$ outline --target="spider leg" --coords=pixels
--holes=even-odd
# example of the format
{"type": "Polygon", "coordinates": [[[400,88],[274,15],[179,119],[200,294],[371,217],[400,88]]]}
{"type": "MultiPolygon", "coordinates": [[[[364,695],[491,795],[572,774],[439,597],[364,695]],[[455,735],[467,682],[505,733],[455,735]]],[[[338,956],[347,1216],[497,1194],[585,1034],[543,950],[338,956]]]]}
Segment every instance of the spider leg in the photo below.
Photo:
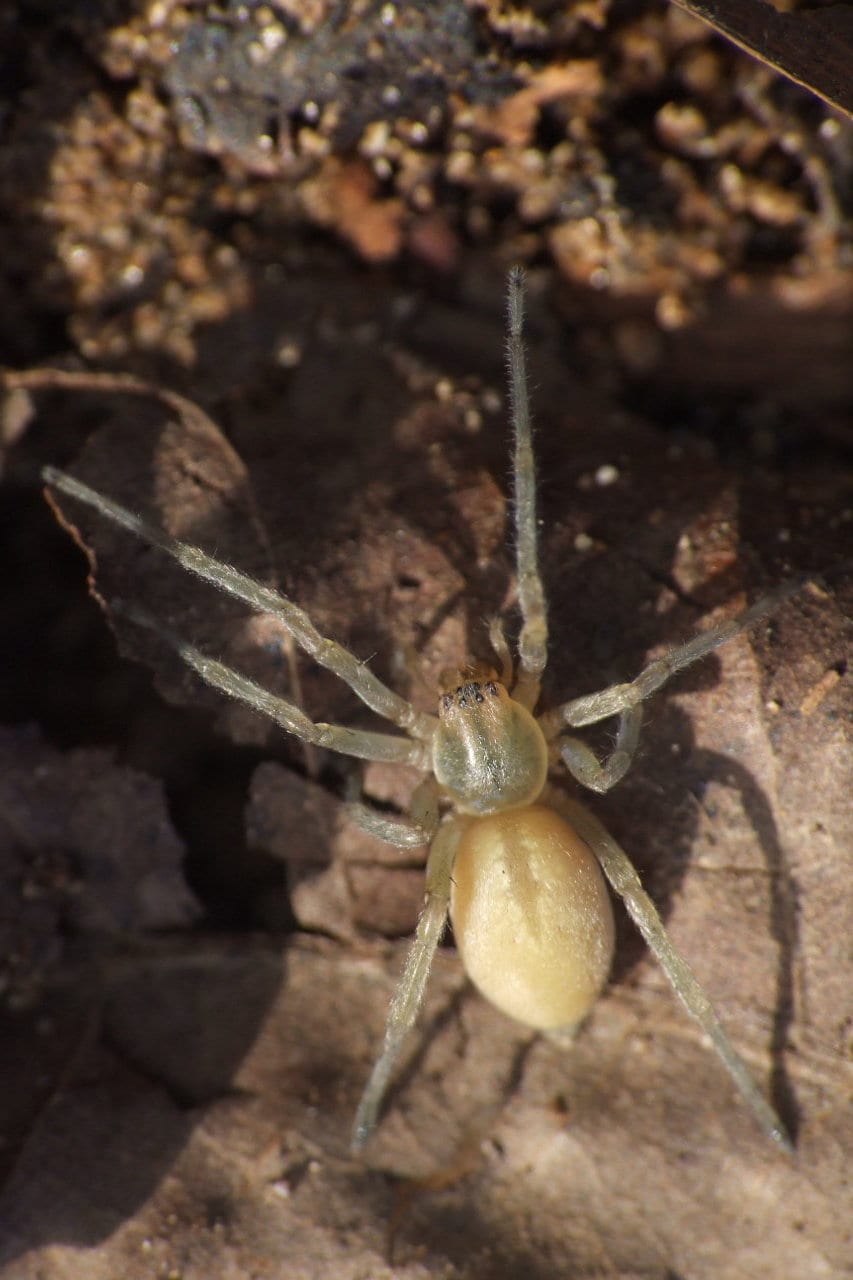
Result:
{"type": "Polygon", "coordinates": [[[363,803],[348,805],[346,811],[349,818],[360,828],[368,834],[387,844],[400,849],[414,849],[428,844],[433,834],[429,829],[409,821],[391,818],[363,803]]]}
{"type": "Polygon", "coordinates": [[[415,790],[410,801],[408,821],[389,818],[368,805],[358,802],[349,803],[346,810],[350,818],[363,830],[384,842],[397,848],[416,848],[430,843],[436,833],[439,824],[438,789],[433,776],[428,776],[415,790]]]}
{"type": "Polygon", "coordinates": [[[427,749],[422,743],[403,737],[311,721],[301,710],[230,667],[203,653],[194,646],[157,622],[144,612],[119,600],[110,603],[114,612],[157,634],[208,684],[265,716],[304,742],[361,759],[408,764],[424,768],[427,749]]]}
{"type": "Polygon", "coordinates": [[[395,693],[344,647],[320,634],[305,611],[283,596],[255,581],[238,570],[214,559],[195,546],[178,540],[66,473],[47,466],[43,472],[43,479],[61,492],[84,503],[143,541],[162,550],[189,571],[245,603],[258,612],[265,612],[278,616],[297,644],[319,664],[343,679],[366,705],[416,738],[427,741],[433,736],[436,718],[414,710],[409,702],[395,693]]]}
{"type": "Polygon", "coordinates": [[[794,1150],[781,1121],[760,1090],[728,1038],[716,1012],[692,970],[672,944],[653,902],[643,888],[639,876],[625,852],[594,815],[577,802],[561,796],[561,806],[575,828],[594,852],[609,883],[623,900],[630,915],[687,1011],[700,1025],[765,1134],[790,1155],[794,1150]]]}
{"type": "Polygon", "coordinates": [[[379,1113],[391,1076],[407,1035],[415,1021],[423,1000],[426,985],[435,952],[444,932],[449,904],[452,867],[461,834],[467,823],[452,819],[440,829],[433,842],[427,864],[425,904],[405,963],[404,970],[390,1007],[382,1052],[374,1066],[358,1107],[351,1140],[351,1149],[355,1154],[364,1147],[376,1125],[379,1113]]]}
{"type": "Polygon", "coordinates": [[[754,625],[803,587],[804,580],[798,579],[787,583],[764,597],[735,617],[697,635],[687,642],[648,664],[633,681],[614,685],[598,692],[573,699],[539,717],[538,722],[547,740],[553,739],[566,727],[575,728],[598,722],[613,715],[620,715],[636,707],[665,684],[671,677],[754,625]]]}
{"type": "Polygon", "coordinates": [[[627,709],[620,714],[616,741],[613,752],[601,763],[591,748],[581,740],[571,735],[560,739],[559,750],[563,761],[574,778],[585,787],[599,793],[606,792],[622,779],[630,767],[638,745],[642,721],[642,706],[638,705],[627,709]]]}
{"type": "Polygon", "coordinates": [[[500,619],[493,616],[488,622],[488,632],[491,646],[500,664],[501,670],[500,679],[508,689],[511,685],[513,677],[513,662],[509,647],[500,619]]]}
{"type": "Polygon", "coordinates": [[[524,275],[519,267],[510,272],[508,284],[508,315],[507,358],[509,377],[511,414],[514,437],[514,494],[518,591],[522,622],[519,640],[519,669],[512,697],[531,710],[538,700],[541,678],[547,662],[548,629],[543,586],[538,566],[535,489],[535,470],[532,443],[526,368],[522,336],[523,316],[524,275]]]}

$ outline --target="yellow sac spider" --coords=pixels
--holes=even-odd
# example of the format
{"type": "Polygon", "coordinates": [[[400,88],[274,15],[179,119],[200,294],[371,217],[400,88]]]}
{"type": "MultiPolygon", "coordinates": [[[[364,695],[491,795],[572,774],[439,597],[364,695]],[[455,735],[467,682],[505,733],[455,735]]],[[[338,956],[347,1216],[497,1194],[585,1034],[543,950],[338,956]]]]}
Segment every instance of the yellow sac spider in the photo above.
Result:
{"type": "MultiPolygon", "coordinates": [[[[646,666],[637,677],[536,714],[548,642],[546,607],[537,559],[534,468],[522,336],[524,274],[515,268],[508,286],[508,362],[514,446],[514,512],[521,625],[515,661],[498,622],[489,627],[496,668],[464,667],[446,674],[438,691],[437,715],[424,714],[389,688],[347,649],[320,634],[306,613],[288,599],[190,545],[174,539],[65,473],[47,467],[44,480],[175,559],[180,565],[255,609],[275,615],[305,653],[344,680],[365,704],[402,732],[388,734],[311,721],[302,711],[118,601],[116,611],[158,632],[207,683],[267,716],[304,742],[366,760],[412,764],[427,774],[413,795],[408,821],[393,821],[363,805],[352,806],[353,817],[366,831],[397,847],[428,845],[425,904],[388,1017],[384,1043],[357,1110],[352,1147],[361,1150],[374,1129],[395,1063],[422,1003],[431,963],[449,914],[465,969],[477,988],[504,1013],[537,1029],[572,1028],[586,1015],[609,977],[615,927],[605,879],[618,894],[690,1015],[698,1021],[764,1132],[784,1150],[792,1150],[784,1127],[738,1056],[693,972],[674,947],[627,854],[584,807],[563,797],[559,815],[544,797],[550,758],[559,758],[579,784],[598,792],[607,791],[625,775],[639,742],[643,702],[671,677],[760,620],[802,584],[787,584],[736,617],[699,635],[646,666]],[[602,763],[573,731],[616,716],[616,747],[602,763]]],[[[40,372],[7,376],[8,385],[91,387],[151,394],[151,388],[131,380],[40,372]]],[[[168,391],[156,393],[186,413],[188,404],[168,391]]]]}

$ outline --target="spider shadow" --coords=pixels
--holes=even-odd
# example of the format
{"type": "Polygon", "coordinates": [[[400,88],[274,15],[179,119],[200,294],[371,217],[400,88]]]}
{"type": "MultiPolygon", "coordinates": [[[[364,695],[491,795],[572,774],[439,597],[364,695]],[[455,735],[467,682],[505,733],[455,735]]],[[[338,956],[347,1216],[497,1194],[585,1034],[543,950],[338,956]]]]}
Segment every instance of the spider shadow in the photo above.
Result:
{"type": "Polygon", "coordinates": [[[799,916],[796,885],[771,807],[764,792],[747,769],[731,758],[714,752],[698,750],[693,758],[706,780],[732,789],[739,795],[745,817],[753,833],[767,870],[769,893],[768,925],[771,936],[776,945],[775,994],[769,1050],[771,1058],[770,1092],[774,1107],[785,1123],[792,1140],[796,1143],[801,1117],[801,1112],[786,1064],[790,1034],[796,1014],[795,960],[800,944],[799,916]]]}

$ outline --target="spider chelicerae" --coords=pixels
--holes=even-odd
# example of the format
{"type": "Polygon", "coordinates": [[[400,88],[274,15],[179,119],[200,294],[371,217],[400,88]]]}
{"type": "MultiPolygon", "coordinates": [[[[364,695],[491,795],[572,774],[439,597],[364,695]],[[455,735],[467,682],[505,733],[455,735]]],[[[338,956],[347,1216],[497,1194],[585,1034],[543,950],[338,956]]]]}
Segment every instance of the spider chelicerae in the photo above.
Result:
{"type": "MultiPolygon", "coordinates": [[[[548,646],[547,609],[538,565],[534,468],[523,343],[523,273],[515,268],[509,275],[507,348],[514,449],[514,512],[520,628],[515,659],[498,620],[488,626],[494,666],[467,665],[443,674],[434,715],[419,711],[340,644],[320,634],[307,614],[287,598],[187,543],[180,542],[66,473],[46,467],[45,482],[170,556],[184,568],[258,611],[274,614],[302,651],[345,681],[362,702],[401,731],[391,734],[310,721],[301,709],[212,658],[126,602],[112,602],[116,611],[159,634],[208,684],[261,713],[304,742],[364,760],[416,765],[426,776],[412,796],[407,820],[393,820],[363,804],[351,805],[351,816],[364,830],[401,849],[427,846],[425,902],[387,1021],[384,1044],[363,1093],[351,1141],[358,1151],[372,1134],[397,1060],[422,1003],[430,968],[449,914],[465,969],[477,988],[504,1013],[541,1031],[574,1027],[585,1017],[608,978],[615,930],[606,880],[625,906],[689,1014],[697,1020],[762,1129],[780,1148],[791,1150],[785,1129],[732,1045],[693,971],[674,947],[627,854],[583,805],[548,789],[549,767],[560,764],[585,788],[605,793],[626,774],[638,746],[644,701],[673,676],[761,620],[803,584],[788,583],[737,616],[701,633],[649,664],[634,678],[536,714],[548,646]],[[613,717],[617,726],[613,750],[601,761],[575,731],[613,717]]],[[[158,395],[182,414],[199,412],[183,398],[128,378],[38,370],[4,376],[8,386],[94,388],[158,395]]]]}

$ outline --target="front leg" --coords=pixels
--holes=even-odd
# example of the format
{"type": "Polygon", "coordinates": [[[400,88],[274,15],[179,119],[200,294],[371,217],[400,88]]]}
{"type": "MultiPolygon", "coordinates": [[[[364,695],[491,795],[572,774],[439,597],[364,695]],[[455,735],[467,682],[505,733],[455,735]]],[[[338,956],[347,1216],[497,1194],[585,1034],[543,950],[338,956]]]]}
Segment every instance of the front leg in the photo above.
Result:
{"type": "Polygon", "coordinates": [[[711,628],[649,663],[632,681],[611,686],[598,692],[573,699],[538,717],[538,724],[549,741],[566,728],[576,728],[595,723],[638,707],[677,673],[693,664],[769,615],[787,599],[803,588],[806,580],[795,580],[785,584],[761,599],[738,615],[711,628]]]}

